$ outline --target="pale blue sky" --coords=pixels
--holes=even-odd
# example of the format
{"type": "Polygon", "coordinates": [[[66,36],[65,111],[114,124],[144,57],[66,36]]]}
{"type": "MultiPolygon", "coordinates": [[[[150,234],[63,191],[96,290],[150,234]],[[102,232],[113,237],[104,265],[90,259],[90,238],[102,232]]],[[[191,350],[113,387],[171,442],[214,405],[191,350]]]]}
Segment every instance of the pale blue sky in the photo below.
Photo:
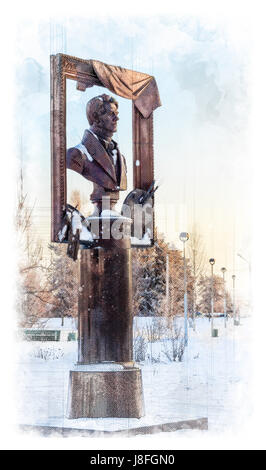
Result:
{"type": "MultiPolygon", "coordinates": [[[[249,36],[246,30],[232,31],[226,23],[209,21],[192,16],[178,17],[160,15],[149,18],[133,17],[126,19],[112,17],[87,19],[75,17],[54,22],[35,20],[21,21],[17,35],[17,78],[19,94],[18,101],[18,133],[22,143],[22,154],[26,188],[40,213],[39,234],[44,237],[49,236],[47,212],[50,202],[49,69],[49,57],[51,53],[61,52],[87,59],[93,58],[110,64],[119,65],[155,75],[163,105],[154,112],[154,135],[155,177],[162,182],[156,198],[157,206],[157,225],[170,241],[176,242],[180,231],[190,231],[192,224],[196,224],[205,241],[207,256],[217,258],[217,271],[224,265],[228,267],[230,278],[234,269],[241,278],[240,291],[247,291],[247,265],[235,254],[240,251],[245,257],[250,257],[250,212],[249,101],[249,36]]],[[[83,93],[75,90],[75,82],[68,82],[67,137],[68,146],[77,144],[87,126],[85,115],[85,105],[89,98],[105,90],[95,87],[83,93]]],[[[131,130],[131,103],[119,97],[120,117],[118,132],[115,137],[131,168],[132,151],[131,130]]],[[[83,180],[81,189],[89,196],[90,186],[83,180]]]]}

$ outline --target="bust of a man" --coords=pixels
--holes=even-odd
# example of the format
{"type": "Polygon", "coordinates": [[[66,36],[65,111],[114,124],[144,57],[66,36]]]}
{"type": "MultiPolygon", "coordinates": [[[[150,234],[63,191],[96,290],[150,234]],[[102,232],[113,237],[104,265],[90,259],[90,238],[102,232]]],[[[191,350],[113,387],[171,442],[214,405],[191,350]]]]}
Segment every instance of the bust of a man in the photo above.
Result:
{"type": "Polygon", "coordinates": [[[85,131],[81,143],[67,150],[67,168],[75,171],[94,183],[93,191],[90,197],[92,202],[96,205],[97,211],[101,213],[103,205],[103,199],[109,198],[110,204],[110,209],[113,209],[115,204],[119,198],[119,191],[127,189],[126,167],[125,158],[121,155],[117,143],[111,138],[117,129],[118,113],[118,103],[114,98],[105,94],[93,98],[87,103],[86,112],[90,128],[85,131]]]}

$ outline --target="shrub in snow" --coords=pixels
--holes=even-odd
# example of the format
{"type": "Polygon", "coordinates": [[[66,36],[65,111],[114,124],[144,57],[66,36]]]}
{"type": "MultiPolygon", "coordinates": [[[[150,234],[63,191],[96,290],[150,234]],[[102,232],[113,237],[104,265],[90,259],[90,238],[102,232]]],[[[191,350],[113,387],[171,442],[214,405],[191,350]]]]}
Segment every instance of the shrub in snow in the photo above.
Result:
{"type": "Polygon", "coordinates": [[[134,337],[133,345],[133,349],[134,359],[136,362],[141,362],[145,361],[147,349],[147,344],[145,339],[143,336],[139,334],[138,336],[134,337]]]}
{"type": "Polygon", "coordinates": [[[172,325],[168,327],[168,335],[167,333],[168,339],[164,342],[163,347],[163,352],[169,361],[174,361],[179,360],[177,361],[181,362],[184,354],[185,348],[185,341],[183,333],[182,328],[177,326],[174,322],[172,325]]]}
{"type": "Polygon", "coordinates": [[[165,333],[166,328],[165,323],[165,319],[160,317],[154,317],[156,318],[152,318],[152,320],[148,325],[148,322],[144,329],[145,336],[147,337],[148,342],[153,342],[160,341],[164,335],[165,333]]]}
{"type": "Polygon", "coordinates": [[[160,363],[161,361],[160,352],[156,357],[152,350],[151,349],[151,354],[148,354],[147,356],[147,360],[151,362],[152,364],[156,363],[160,363]]]}
{"type": "Polygon", "coordinates": [[[35,358],[46,360],[53,360],[58,359],[64,356],[64,352],[61,348],[49,347],[45,347],[39,346],[41,347],[36,348],[32,351],[30,355],[35,358]]]}

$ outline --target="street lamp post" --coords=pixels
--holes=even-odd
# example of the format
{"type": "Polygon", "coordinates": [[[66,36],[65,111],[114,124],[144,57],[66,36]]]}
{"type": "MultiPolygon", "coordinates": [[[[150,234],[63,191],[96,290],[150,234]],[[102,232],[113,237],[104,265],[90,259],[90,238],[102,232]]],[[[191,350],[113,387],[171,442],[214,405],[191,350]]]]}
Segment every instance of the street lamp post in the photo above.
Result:
{"type": "Polygon", "coordinates": [[[183,243],[183,256],[184,276],[184,327],[185,345],[189,344],[188,343],[188,316],[187,295],[187,280],[186,265],[185,248],[185,244],[188,239],[189,239],[189,235],[187,232],[184,232],[180,233],[179,238],[183,243]]]}
{"type": "Polygon", "coordinates": [[[213,336],[213,337],[217,335],[218,330],[214,330],[213,325],[214,327],[214,322],[213,318],[214,312],[214,290],[213,286],[214,282],[213,275],[213,267],[215,263],[215,259],[210,257],[209,262],[211,266],[211,336],[213,336]]]}
{"type": "Polygon", "coordinates": [[[227,311],[226,302],[226,297],[225,280],[225,272],[227,271],[225,267],[222,267],[221,270],[223,274],[223,279],[224,295],[224,325],[226,329],[227,323],[227,313],[226,309],[227,311]]]}

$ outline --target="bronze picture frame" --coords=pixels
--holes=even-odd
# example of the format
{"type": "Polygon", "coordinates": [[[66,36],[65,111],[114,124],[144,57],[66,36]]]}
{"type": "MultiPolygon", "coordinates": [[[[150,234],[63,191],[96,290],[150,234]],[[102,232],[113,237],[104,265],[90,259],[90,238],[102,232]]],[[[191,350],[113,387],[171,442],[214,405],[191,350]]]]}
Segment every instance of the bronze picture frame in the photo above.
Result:
{"type": "MultiPolygon", "coordinates": [[[[59,242],[58,233],[62,224],[63,213],[66,206],[67,200],[66,155],[66,80],[68,79],[77,81],[77,89],[83,91],[96,84],[101,86],[105,86],[94,78],[90,73],[91,65],[91,61],[59,53],[55,55],[50,55],[50,87],[51,125],[50,129],[51,135],[51,242],[59,242]]],[[[132,98],[132,119],[133,141],[133,189],[137,188],[147,190],[154,179],[153,129],[153,111],[148,117],[144,117],[136,106],[132,98]]]]}

